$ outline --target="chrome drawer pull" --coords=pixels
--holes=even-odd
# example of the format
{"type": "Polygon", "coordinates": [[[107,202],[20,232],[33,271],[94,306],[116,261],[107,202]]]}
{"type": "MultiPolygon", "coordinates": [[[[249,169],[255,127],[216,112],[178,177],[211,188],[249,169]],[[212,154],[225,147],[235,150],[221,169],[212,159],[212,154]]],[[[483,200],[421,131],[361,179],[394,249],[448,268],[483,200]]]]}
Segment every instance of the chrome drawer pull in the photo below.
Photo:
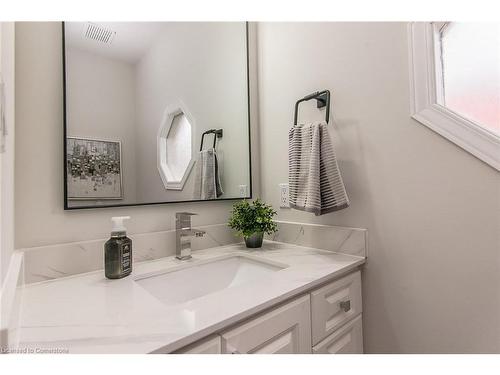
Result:
{"type": "Polygon", "coordinates": [[[241,353],[237,350],[238,349],[232,347],[228,345],[227,348],[229,352],[229,354],[243,354],[241,353]]]}
{"type": "Polygon", "coordinates": [[[351,307],[350,299],[346,301],[341,301],[340,304],[340,308],[345,312],[346,312],[350,311],[351,307]]]}

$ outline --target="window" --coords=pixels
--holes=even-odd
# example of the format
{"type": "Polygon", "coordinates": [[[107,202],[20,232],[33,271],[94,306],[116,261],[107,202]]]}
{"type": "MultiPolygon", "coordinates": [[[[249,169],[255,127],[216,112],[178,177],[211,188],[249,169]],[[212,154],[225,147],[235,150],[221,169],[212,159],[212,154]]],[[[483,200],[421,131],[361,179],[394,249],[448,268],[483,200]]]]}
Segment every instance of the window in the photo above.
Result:
{"type": "Polygon", "coordinates": [[[440,44],[440,66],[442,73],[442,85],[443,93],[438,102],[453,111],[500,135],[500,24],[488,23],[453,23],[444,23],[439,32],[439,39],[435,42],[440,44]]]}
{"type": "Polygon", "coordinates": [[[410,42],[411,108],[413,118],[455,143],[500,171],[500,24],[490,23],[463,23],[447,22],[445,23],[411,23],[409,28],[410,42]]]}
{"type": "Polygon", "coordinates": [[[166,150],[167,154],[166,158],[166,162],[171,172],[173,181],[181,181],[191,160],[191,125],[183,112],[174,116],[170,129],[166,138],[166,150]]]}
{"type": "Polygon", "coordinates": [[[192,138],[193,124],[193,120],[186,110],[183,104],[179,103],[170,107],[165,111],[165,116],[158,133],[157,145],[157,151],[158,155],[157,160],[159,173],[164,185],[167,190],[182,190],[192,168],[194,163],[193,158],[193,143],[192,138]]]}

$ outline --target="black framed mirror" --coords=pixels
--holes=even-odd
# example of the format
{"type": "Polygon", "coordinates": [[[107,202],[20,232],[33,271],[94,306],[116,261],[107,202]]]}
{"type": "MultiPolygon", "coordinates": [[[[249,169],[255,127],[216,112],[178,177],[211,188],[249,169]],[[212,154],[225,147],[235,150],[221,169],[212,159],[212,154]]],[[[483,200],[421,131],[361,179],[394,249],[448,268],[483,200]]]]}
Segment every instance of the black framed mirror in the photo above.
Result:
{"type": "Polygon", "coordinates": [[[239,199],[252,197],[250,126],[248,24],[244,22],[62,22],[62,35],[64,98],[64,206],[66,210],[93,208],[239,199]]]}

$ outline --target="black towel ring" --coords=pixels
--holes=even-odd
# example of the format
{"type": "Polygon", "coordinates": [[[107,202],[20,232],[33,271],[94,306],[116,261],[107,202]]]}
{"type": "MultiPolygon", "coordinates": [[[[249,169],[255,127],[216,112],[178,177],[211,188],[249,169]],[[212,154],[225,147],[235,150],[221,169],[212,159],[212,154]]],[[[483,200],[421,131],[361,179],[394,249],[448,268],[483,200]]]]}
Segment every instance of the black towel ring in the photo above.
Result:
{"type": "Polygon", "coordinates": [[[223,136],[223,129],[212,129],[205,131],[202,135],[200,149],[201,152],[203,149],[204,136],[208,134],[214,134],[213,145],[214,150],[216,147],[216,142],[217,138],[222,138],[223,136]]]}
{"type": "Polygon", "coordinates": [[[298,114],[299,104],[302,102],[307,101],[312,99],[316,99],[317,103],[317,108],[322,108],[326,106],[326,111],[325,115],[326,119],[326,123],[329,123],[330,103],[330,90],[322,90],[324,91],[319,91],[308,95],[297,101],[295,105],[294,120],[294,125],[297,125],[298,114]]]}

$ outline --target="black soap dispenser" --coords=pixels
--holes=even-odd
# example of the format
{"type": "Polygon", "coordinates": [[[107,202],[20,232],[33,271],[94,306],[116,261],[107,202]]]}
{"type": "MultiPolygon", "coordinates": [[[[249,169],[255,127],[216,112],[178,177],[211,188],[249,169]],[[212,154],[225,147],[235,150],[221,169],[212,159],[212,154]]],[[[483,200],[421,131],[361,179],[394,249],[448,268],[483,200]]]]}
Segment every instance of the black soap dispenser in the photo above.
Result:
{"type": "Polygon", "coordinates": [[[104,244],[105,256],[105,276],[109,279],[119,279],[128,276],[132,271],[132,240],[126,236],[126,229],[123,223],[123,221],[130,218],[130,216],[124,216],[122,217],[112,217],[112,221],[113,225],[110,239],[104,244]]]}

